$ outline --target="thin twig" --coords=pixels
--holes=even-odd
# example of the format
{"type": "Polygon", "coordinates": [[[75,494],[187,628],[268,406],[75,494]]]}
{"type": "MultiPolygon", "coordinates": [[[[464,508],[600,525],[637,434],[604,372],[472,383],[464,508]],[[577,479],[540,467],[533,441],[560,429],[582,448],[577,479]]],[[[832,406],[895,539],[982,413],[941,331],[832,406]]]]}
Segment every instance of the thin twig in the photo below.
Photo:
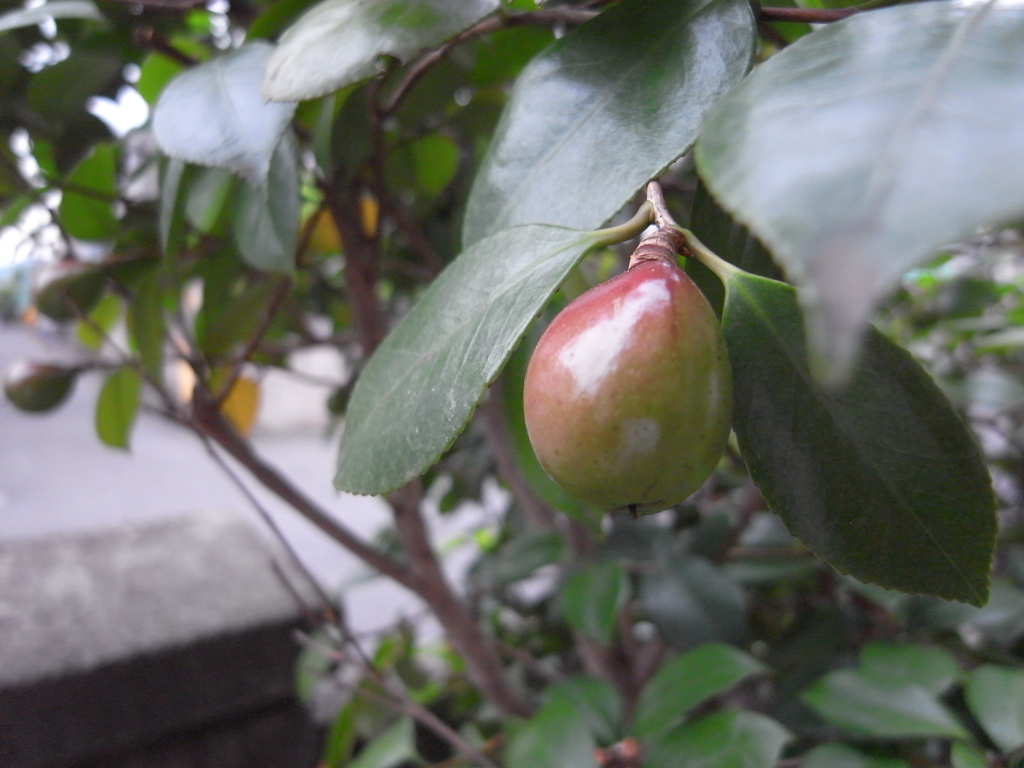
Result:
{"type": "Polygon", "coordinates": [[[496,462],[499,476],[508,486],[525,517],[538,528],[555,528],[555,513],[532,489],[521,471],[508,436],[507,428],[501,406],[501,382],[499,378],[492,387],[484,401],[478,406],[477,413],[485,432],[487,443],[496,462]]]}
{"type": "MultiPolygon", "coordinates": [[[[403,691],[396,690],[382,672],[369,659],[356,643],[350,643],[356,649],[365,673],[369,674],[381,687],[385,695],[379,694],[369,689],[355,685],[344,686],[354,694],[387,706],[413,718],[445,740],[461,755],[476,761],[486,768],[499,768],[494,762],[477,748],[467,741],[437,715],[413,700],[403,691]]],[[[303,643],[315,648],[334,660],[344,663],[350,659],[303,633],[296,633],[303,643]]]]}
{"type": "Polygon", "coordinates": [[[289,277],[283,276],[271,297],[257,326],[241,351],[234,360],[229,376],[214,396],[216,403],[222,405],[241,375],[242,365],[252,354],[268,330],[282,304],[287,296],[291,286],[291,281],[289,277]]]}
{"type": "Polygon", "coordinates": [[[454,47],[470,39],[504,29],[520,26],[536,25],[551,26],[559,24],[574,25],[581,24],[597,15],[596,11],[582,10],[567,8],[552,8],[511,15],[497,15],[486,18],[425,55],[408,68],[404,76],[380,108],[381,114],[386,116],[394,113],[405,96],[413,86],[426,72],[429,68],[447,56],[454,47]]]}
{"type": "Polygon", "coordinates": [[[861,9],[855,7],[835,9],[761,6],[757,12],[758,18],[768,21],[799,22],[812,23],[828,23],[841,20],[860,13],[861,9]]]}
{"type": "Polygon", "coordinates": [[[192,427],[208,436],[232,456],[266,487],[329,536],[376,570],[417,594],[421,588],[420,581],[403,566],[363,541],[294,486],[272,466],[258,456],[247,441],[243,439],[225,419],[213,401],[210,393],[201,386],[197,386],[194,394],[192,427]]]}
{"type": "Polygon", "coordinates": [[[209,455],[252,506],[281,545],[289,558],[315,592],[322,603],[322,609],[325,619],[331,623],[337,623],[338,618],[330,599],[318,581],[309,570],[269,512],[258,500],[241,478],[215,448],[210,439],[206,435],[196,433],[209,455]]]}

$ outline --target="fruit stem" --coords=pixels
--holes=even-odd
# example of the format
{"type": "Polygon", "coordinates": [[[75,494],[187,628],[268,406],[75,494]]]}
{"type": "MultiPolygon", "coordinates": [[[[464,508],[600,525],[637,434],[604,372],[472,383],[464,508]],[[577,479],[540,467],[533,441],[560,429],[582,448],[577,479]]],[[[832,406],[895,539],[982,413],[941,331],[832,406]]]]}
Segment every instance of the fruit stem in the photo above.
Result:
{"type": "Polygon", "coordinates": [[[641,234],[653,221],[654,209],[650,202],[645,202],[630,220],[620,225],[596,231],[592,233],[595,237],[594,247],[597,247],[616,244],[628,240],[641,234]]]}
{"type": "Polygon", "coordinates": [[[653,210],[653,218],[659,229],[669,229],[674,230],[682,235],[686,242],[686,246],[691,255],[711,270],[724,284],[731,277],[743,271],[724,260],[708,248],[690,231],[678,225],[668,210],[661,188],[657,181],[651,181],[647,188],[647,199],[653,210]]]}
{"type": "Polygon", "coordinates": [[[674,224],[673,228],[681,234],[686,240],[687,248],[694,257],[712,271],[724,284],[732,277],[742,273],[743,271],[720,257],[708,248],[691,232],[674,224]]]}

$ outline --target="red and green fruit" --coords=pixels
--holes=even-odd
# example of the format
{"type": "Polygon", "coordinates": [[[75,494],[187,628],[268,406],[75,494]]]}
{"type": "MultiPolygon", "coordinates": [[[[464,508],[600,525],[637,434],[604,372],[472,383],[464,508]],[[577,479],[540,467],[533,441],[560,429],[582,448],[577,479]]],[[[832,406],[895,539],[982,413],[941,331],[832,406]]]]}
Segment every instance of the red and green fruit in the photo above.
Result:
{"type": "Polygon", "coordinates": [[[656,512],[689,497],[711,473],[725,448],[731,424],[732,387],[728,357],[719,322],[700,290],[675,263],[657,259],[639,262],[629,270],[589,290],[566,307],[549,326],[534,349],[524,384],[524,405],[527,430],[536,455],[547,473],[569,493],[604,510],[626,508],[635,513],[656,512]]]}

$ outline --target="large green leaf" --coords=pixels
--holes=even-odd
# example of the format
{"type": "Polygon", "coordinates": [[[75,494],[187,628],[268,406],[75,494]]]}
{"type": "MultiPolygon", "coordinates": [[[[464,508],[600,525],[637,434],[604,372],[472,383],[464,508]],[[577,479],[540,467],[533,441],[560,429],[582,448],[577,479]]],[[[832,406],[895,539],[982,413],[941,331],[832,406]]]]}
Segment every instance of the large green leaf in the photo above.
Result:
{"type": "Polygon", "coordinates": [[[965,696],[970,709],[992,740],[1004,751],[1014,750],[1024,745],[1024,670],[985,665],[973,670],[965,686],[965,696]]]}
{"type": "Polygon", "coordinates": [[[950,653],[938,647],[904,643],[876,642],[867,643],[861,651],[862,674],[867,678],[880,684],[889,686],[918,685],[939,696],[954,683],[959,675],[959,669],[956,661],[950,653]]]}
{"type": "Polygon", "coordinates": [[[578,260],[598,242],[598,234],[538,225],[510,229],[486,239],[461,254],[430,287],[398,327],[386,338],[360,375],[348,407],[335,484],[339,489],[354,493],[377,494],[390,491],[422,473],[444,452],[468,421],[473,410],[533,319],[578,260]]]}
{"type": "Polygon", "coordinates": [[[648,179],[656,174],[691,147],[704,114],[726,89],[748,72],[754,45],[754,24],[748,3],[738,0],[626,0],[552,44],[523,70],[511,95],[467,203],[463,240],[468,245],[487,235],[519,223],[548,223],[581,228],[595,228],[615,214],[648,179]]]}
{"type": "Polygon", "coordinates": [[[369,3],[362,0],[325,0],[308,11],[281,36],[278,46],[267,64],[263,93],[268,98],[277,101],[299,101],[322,96],[343,86],[376,74],[378,56],[389,55],[405,60],[423,49],[433,47],[461,31],[497,8],[499,0],[379,0],[369,3]]]}
{"type": "Polygon", "coordinates": [[[776,721],[749,711],[722,711],[693,722],[683,724],[650,744],[643,764],[649,768],[774,768],[786,743],[791,737],[788,731],[776,721]]]}
{"type": "Polygon", "coordinates": [[[733,642],[744,642],[746,635],[746,606],[744,591],[719,568],[706,559],[693,556],[677,557],[660,559],[651,569],[643,573],[640,584],[640,594],[643,608],[648,618],[656,625],[663,640],[676,650],[685,651],[707,642],[721,640],[733,642]]]}
{"type": "Polygon", "coordinates": [[[137,283],[127,313],[127,324],[133,346],[146,373],[156,381],[160,381],[162,377],[163,351],[165,324],[163,309],[163,297],[160,273],[154,269],[141,278],[137,283]]]}
{"type": "Polygon", "coordinates": [[[849,371],[867,319],[877,299],[892,288],[902,273],[948,243],[971,236],[979,225],[1019,220],[1024,213],[1024,187],[1018,170],[1024,163],[1024,88],[1024,7],[1010,3],[966,3],[951,1],[909,4],[857,15],[809,34],[760,66],[715,108],[703,125],[695,154],[700,172],[717,198],[767,244],[792,279],[801,284],[816,361],[825,362],[836,381],[849,371]]]}
{"type": "Polygon", "coordinates": [[[65,230],[74,237],[86,240],[102,240],[114,237],[118,233],[119,224],[113,213],[112,205],[116,194],[116,157],[114,144],[100,144],[72,171],[67,180],[68,188],[63,192],[59,209],[60,221],[65,230]]]}
{"type": "Polygon", "coordinates": [[[130,367],[122,367],[117,369],[108,376],[101,390],[97,401],[95,419],[96,432],[101,441],[110,447],[127,449],[130,431],[135,419],[140,401],[142,379],[138,371],[130,367]]]}
{"type": "Polygon", "coordinates": [[[622,709],[618,694],[613,686],[605,679],[588,676],[573,676],[557,683],[545,691],[545,703],[562,702],[570,707],[584,721],[594,738],[602,743],[611,743],[617,740],[622,709]]]}
{"type": "Polygon", "coordinates": [[[103,16],[91,0],[51,0],[53,1],[31,8],[22,8],[0,15],[0,32],[22,27],[40,24],[51,19],[66,18],[76,18],[96,20],[102,20],[103,16]]]}
{"type": "Polygon", "coordinates": [[[935,695],[922,686],[908,685],[897,687],[880,684],[853,670],[841,670],[826,675],[804,692],[803,699],[824,719],[851,732],[877,738],[909,738],[932,737],[967,738],[967,733],[960,724],[939,702],[935,695]]]}
{"type": "Polygon", "coordinates": [[[529,722],[511,739],[506,754],[505,765],[509,768],[596,768],[593,752],[596,745],[582,713],[570,702],[561,697],[555,697],[547,702],[529,722]]]}
{"type": "Polygon", "coordinates": [[[907,352],[870,328],[861,361],[850,382],[841,389],[825,391],[816,385],[808,366],[802,318],[793,287],[737,271],[728,278],[723,324],[733,369],[734,425],[750,473],[773,510],[782,517],[793,534],[825,561],[859,579],[893,589],[931,594],[976,605],[985,604],[996,525],[990,479],[977,445],[938,387],[907,352]]]}
{"type": "Polygon", "coordinates": [[[300,216],[300,203],[298,169],[295,148],[290,136],[285,134],[274,153],[265,191],[246,183],[241,186],[233,222],[234,239],[244,261],[254,267],[270,271],[289,272],[293,269],[300,216]]]}
{"type": "Polygon", "coordinates": [[[694,707],[711,697],[727,690],[749,676],[767,671],[765,667],[751,656],[733,647],[719,642],[701,646],[666,663],[643,689],[639,698],[633,729],[634,734],[641,739],[656,737],[678,724],[694,707]]]}
{"type": "Polygon", "coordinates": [[[153,129],[162,150],[171,157],[191,163],[223,168],[239,174],[261,190],[265,187],[273,153],[294,112],[295,104],[267,104],[260,93],[260,84],[272,47],[263,40],[247,44],[235,51],[182,72],[165,87],[154,109],[153,129]]]}
{"type": "Polygon", "coordinates": [[[605,559],[587,565],[569,576],[562,585],[561,592],[562,609],[567,623],[574,629],[606,645],[610,643],[618,610],[627,588],[625,572],[617,560],[605,559]]]}

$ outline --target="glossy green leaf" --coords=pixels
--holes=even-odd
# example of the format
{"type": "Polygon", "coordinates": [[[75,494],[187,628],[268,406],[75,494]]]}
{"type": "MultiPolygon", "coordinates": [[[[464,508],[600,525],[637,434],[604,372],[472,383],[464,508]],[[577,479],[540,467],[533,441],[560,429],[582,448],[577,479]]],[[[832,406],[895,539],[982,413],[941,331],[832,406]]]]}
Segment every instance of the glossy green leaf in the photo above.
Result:
{"type": "Polygon", "coordinates": [[[612,684],[605,679],[589,676],[574,676],[554,684],[545,691],[545,703],[556,702],[563,702],[570,707],[583,719],[594,738],[601,743],[611,743],[617,740],[622,711],[622,707],[618,694],[612,684]]]}
{"type": "Polygon", "coordinates": [[[370,4],[359,0],[325,0],[307,12],[281,36],[279,43],[267,65],[263,91],[266,98],[278,101],[298,101],[319,97],[350,83],[370,77],[377,73],[378,56],[387,55],[406,60],[423,49],[433,47],[461,31],[497,8],[499,0],[379,0],[370,4]]]}
{"type": "Polygon", "coordinates": [[[160,200],[158,218],[158,231],[161,248],[165,253],[173,253],[181,247],[184,239],[186,218],[184,214],[187,201],[187,179],[191,177],[187,163],[169,157],[162,165],[161,172],[160,200]]]}
{"type": "Polygon", "coordinates": [[[152,270],[137,282],[127,313],[127,324],[133,346],[137,353],[143,369],[158,382],[162,379],[163,350],[165,323],[163,311],[163,297],[160,282],[160,272],[152,270]]]}
{"type": "Polygon", "coordinates": [[[975,746],[967,744],[963,742],[955,742],[952,747],[950,756],[952,768],[989,768],[989,762],[983,752],[975,746]]]}
{"type": "Polygon", "coordinates": [[[639,698],[632,731],[639,738],[646,739],[658,736],[675,726],[696,706],[710,698],[727,690],[748,677],[766,672],[766,667],[749,655],[731,646],[720,643],[710,643],[694,649],[665,663],[643,689],[639,698]]]}
{"type": "Polygon", "coordinates": [[[529,226],[503,231],[464,251],[433,283],[400,325],[386,338],[362,372],[349,403],[335,481],[338,489],[361,494],[386,493],[422,473],[443,453],[466,424],[475,407],[537,313],[578,260],[597,242],[595,234],[548,226],[529,226]]]}
{"type": "Polygon", "coordinates": [[[743,590],[712,563],[700,557],[686,557],[659,562],[657,566],[642,574],[640,585],[640,595],[643,607],[649,619],[656,625],[663,640],[676,650],[685,651],[707,642],[720,641],[743,642],[746,634],[746,605],[743,590]]]}
{"type": "Polygon", "coordinates": [[[981,225],[1019,220],[1024,214],[1024,187],[1016,170],[1024,164],[1024,134],[1016,128],[1024,117],[1024,8],[1010,3],[966,3],[948,1],[908,4],[857,15],[814,32],[769,59],[719,104],[705,122],[695,152],[700,172],[717,198],[767,244],[789,275],[803,287],[801,298],[809,311],[807,329],[816,355],[836,381],[848,373],[874,303],[894,287],[900,275],[948,243],[968,238],[981,225]]]}
{"type": "Polygon", "coordinates": [[[861,673],[867,678],[882,685],[897,687],[908,685],[919,685],[935,695],[943,694],[959,677],[959,669],[955,659],[950,653],[938,647],[904,643],[877,642],[866,643],[861,652],[861,673]]]}
{"type": "Polygon", "coordinates": [[[704,114],[727,89],[748,71],[754,47],[754,24],[748,3],[738,0],[626,0],[553,43],[524,69],[514,88],[467,202],[463,239],[467,245],[504,228],[522,223],[546,223],[590,229],[611,218],[649,178],[655,175],[690,148],[704,114]]]}
{"type": "Polygon", "coordinates": [[[840,390],[826,392],[816,385],[808,367],[801,312],[792,286],[738,272],[728,280],[723,326],[733,368],[734,426],[749,471],[771,507],[803,543],[829,564],[859,579],[893,589],[931,594],[976,605],[985,604],[995,531],[994,500],[987,470],[972,436],[927,373],[905,351],[872,329],[866,339],[864,355],[849,384],[840,390]]]}
{"type": "Polygon", "coordinates": [[[116,448],[127,449],[130,432],[138,410],[140,402],[142,380],[138,371],[130,367],[122,367],[109,374],[101,389],[97,400],[95,422],[96,431],[99,438],[106,445],[116,448]]]}
{"type": "Polygon", "coordinates": [[[279,0],[267,5],[265,9],[253,22],[248,28],[246,38],[250,40],[258,38],[272,38],[310,6],[313,4],[314,0],[279,0]]]}
{"type": "Polygon", "coordinates": [[[627,588],[626,575],[621,565],[615,559],[606,559],[587,565],[569,576],[563,584],[561,590],[561,604],[565,619],[572,628],[605,645],[610,643],[619,607],[627,588]]]}
{"type": "Polygon", "coordinates": [[[415,747],[415,726],[411,718],[405,716],[393,725],[375,737],[362,749],[354,760],[347,764],[347,768],[392,768],[406,762],[421,762],[415,747]]]}
{"type": "Polygon", "coordinates": [[[357,700],[351,700],[335,715],[327,732],[322,758],[323,768],[342,768],[348,762],[358,734],[357,711],[357,700]]]}
{"type": "Polygon", "coordinates": [[[512,538],[499,551],[497,555],[484,565],[488,570],[494,586],[504,586],[527,578],[540,568],[560,560],[565,548],[565,542],[558,533],[551,531],[537,531],[512,538]]]}
{"type": "MultiPolygon", "coordinates": [[[[86,112],[86,104],[92,96],[105,92],[121,79],[121,71],[124,63],[118,51],[75,47],[67,58],[36,73],[31,79],[27,93],[29,103],[34,110],[52,123],[53,128],[81,128],[91,122],[94,126],[98,121],[86,112]]],[[[67,143],[75,143],[74,137],[65,134],[58,137],[53,146],[58,165],[64,167],[61,156],[68,148],[67,143]]]]}
{"type": "Polygon", "coordinates": [[[880,684],[853,670],[841,670],[826,675],[805,691],[801,698],[822,717],[831,723],[854,733],[882,739],[936,737],[967,738],[967,733],[960,724],[939,702],[935,695],[923,687],[915,685],[896,687],[880,684]]]}
{"type": "Polygon", "coordinates": [[[51,0],[53,1],[31,8],[22,8],[0,15],[0,32],[27,26],[37,25],[50,19],[71,18],[102,20],[103,16],[91,0],[51,0]]]}
{"type": "Polygon", "coordinates": [[[67,178],[67,187],[62,194],[59,212],[61,224],[71,236],[85,240],[104,240],[114,237],[119,229],[119,224],[113,213],[112,205],[116,192],[116,161],[115,146],[111,144],[100,144],[95,147],[91,154],[78,165],[67,178]]]}
{"type": "Polygon", "coordinates": [[[806,754],[800,764],[800,768],[911,768],[910,764],[904,760],[897,758],[877,757],[866,754],[843,744],[830,743],[818,746],[806,754]]]}
{"type": "Polygon", "coordinates": [[[972,712],[994,743],[1004,751],[1016,750],[1024,744],[1024,670],[984,665],[972,671],[965,685],[965,698],[972,712]]]}
{"type": "Polygon", "coordinates": [[[233,224],[233,235],[243,260],[251,266],[268,271],[289,272],[293,269],[300,216],[299,179],[295,148],[290,136],[285,135],[274,154],[265,191],[244,183],[238,195],[233,224]]]}
{"type": "Polygon", "coordinates": [[[583,715],[569,702],[557,697],[546,703],[528,723],[513,737],[506,750],[505,768],[596,768],[593,751],[596,744],[588,728],[583,715]]]}
{"type": "Polygon", "coordinates": [[[645,768],[774,768],[786,743],[792,738],[789,732],[776,721],[750,711],[722,711],[683,725],[648,744],[644,762],[645,768]]]}
{"type": "Polygon", "coordinates": [[[122,300],[117,296],[110,293],[101,298],[88,314],[88,322],[78,321],[75,327],[76,338],[79,343],[92,350],[98,350],[102,347],[107,335],[121,315],[122,309],[122,300]]]}
{"type": "MultiPolygon", "coordinates": [[[[204,233],[213,233],[223,212],[225,206],[235,188],[235,180],[230,172],[217,168],[199,168],[191,180],[187,192],[184,210],[188,222],[196,229],[204,233]]],[[[273,191],[268,190],[268,197],[273,191]]]]}
{"type": "Polygon", "coordinates": [[[418,187],[431,196],[439,194],[450,183],[456,172],[458,164],[458,148],[453,140],[441,134],[431,134],[411,143],[409,150],[418,187]]]}
{"type": "Polygon", "coordinates": [[[255,41],[225,55],[182,72],[165,87],[153,111],[153,129],[162,150],[171,157],[191,163],[222,168],[238,174],[260,189],[265,189],[273,153],[294,112],[295,104],[267,104],[259,92],[263,71],[272,49],[267,42],[255,41]]]}

